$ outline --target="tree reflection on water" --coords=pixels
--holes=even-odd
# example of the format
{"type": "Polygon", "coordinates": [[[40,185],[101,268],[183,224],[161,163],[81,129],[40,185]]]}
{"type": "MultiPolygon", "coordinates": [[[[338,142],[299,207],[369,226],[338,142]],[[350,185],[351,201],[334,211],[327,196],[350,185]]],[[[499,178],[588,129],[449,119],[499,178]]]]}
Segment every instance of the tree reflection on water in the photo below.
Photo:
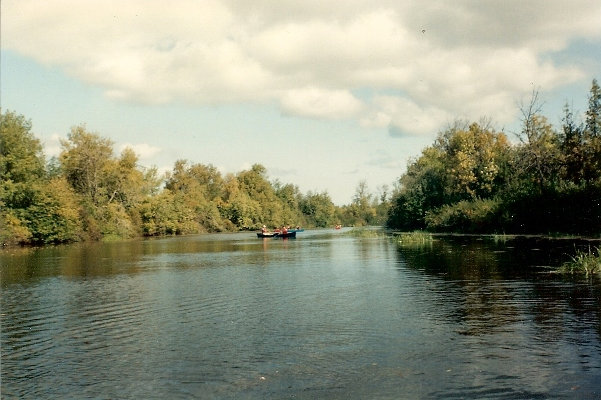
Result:
{"type": "Polygon", "coordinates": [[[537,330],[536,334],[542,341],[552,341],[558,339],[565,329],[578,330],[580,324],[588,322],[597,324],[597,333],[601,339],[601,282],[597,280],[583,280],[550,273],[579,248],[585,247],[589,242],[545,239],[541,238],[516,238],[500,241],[493,238],[460,236],[443,236],[429,243],[399,246],[397,251],[406,266],[442,280],[446,283],[444,296],[433,296],[432,300],[441,300],[441,309],[448,309],[448,317],[465,327],[459,333],[466,335],[484,335],[505,330],[515,333],[523,321],[532,320],[537,330]],[[571,314],[578,318],[570,318],[571,314]]]}

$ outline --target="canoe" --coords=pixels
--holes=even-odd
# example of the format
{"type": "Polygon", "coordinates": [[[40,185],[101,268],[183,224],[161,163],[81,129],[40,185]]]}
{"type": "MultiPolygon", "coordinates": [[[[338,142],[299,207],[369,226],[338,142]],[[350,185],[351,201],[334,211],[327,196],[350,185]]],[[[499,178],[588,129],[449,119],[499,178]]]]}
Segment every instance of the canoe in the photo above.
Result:
{"type": "Polygon", "coordinates": [[[296,232],[298,231],[289,231],[286,233],[281,233],[281,231],[278,235],[278,237],[287,238],[291,238],[296,237],[296,232]]]}
{"type": "Polygon", "coordinates": [[[275,237],[279,234],[277,233],[272,232],[266,233],[258,232],[257,235],[258,238],[268,238],[275,237]]]}
{"type": "Polygon", "coordinates": [[[290,231],[286,233],[276,232],[271,232],[267,233],[257,232],[257,237],[260,238],[272,238],[276,237],[287,238],[296,237],[296,231],[290,231]]]}

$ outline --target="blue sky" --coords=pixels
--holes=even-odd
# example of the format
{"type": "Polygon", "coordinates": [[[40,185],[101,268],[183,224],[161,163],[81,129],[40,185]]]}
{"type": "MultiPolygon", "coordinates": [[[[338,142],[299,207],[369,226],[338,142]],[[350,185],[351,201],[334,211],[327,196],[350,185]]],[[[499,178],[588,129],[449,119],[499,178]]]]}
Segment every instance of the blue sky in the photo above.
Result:
{"type": "Polygon", "coordinates": [[[148,0],[114,1],[10,0],[1,2],[1,109],[15,111],[32,120],[34,133],[44,142],[47,156],[59,153],[59,138],[65,138],[72,126],[84,123],[89,130],[114,141],[116,154],[126,145],[138,152],[140,165],[170,170],[177,159],[216,166],[224,173],[236,173],[258,162],[266,166],[270,179],[296,184],[303,191],[327,191],[336,204],[349,204],[360,180],[365,180],[374,194],[384,185],[391,186],[404,171],[408,160],[434,141],[436,134],[458,118],[476,121],[489,116],[497,128],[509,133],[519,129],[519,104],[536,88],[544,102],[544,113],[557,125],[566,100],[583,113],[592,79],[601,79],[601,2],[544,0],[491,2],[487,1],[346,1],[343,8],[337,1],[283,1],[183,0],[171,3],[148,0]]]}

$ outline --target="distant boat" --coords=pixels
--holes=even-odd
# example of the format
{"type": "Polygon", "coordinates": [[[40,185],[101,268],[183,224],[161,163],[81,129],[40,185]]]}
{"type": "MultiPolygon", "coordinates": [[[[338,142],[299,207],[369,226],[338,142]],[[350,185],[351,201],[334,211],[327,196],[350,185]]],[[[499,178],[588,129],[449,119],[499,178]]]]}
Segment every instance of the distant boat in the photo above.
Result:
{"type": "Polygon", "coordinates": [[[296,236],[297,231],[289,231],[285,233],[281,232],[271,232],[265,233],[261,232],[257,232],[257,237],[260,238],[272,238],[276,237],[287,238],[295,238],[296,236]]]}
{"type": "Polygon", "coordinates": [[[336,228],[337,230],[342,228],[342,225],[339,224],[335,226],[335,230],[336,228]]]}
{"type": "Polygon", "coordinates": [[[297,231],[289,231],[285,233],[280,232],[278,235],[278,237],[287,238],[295,238],[296,236],[297,231]]]}
{"type": "Polygon", "coordinates": [[[257,237],[260,238],[267,238],[274,237],[278,235],[278,233],[273,232],[265,233],[261,232],[257,232],[257,237]]]}

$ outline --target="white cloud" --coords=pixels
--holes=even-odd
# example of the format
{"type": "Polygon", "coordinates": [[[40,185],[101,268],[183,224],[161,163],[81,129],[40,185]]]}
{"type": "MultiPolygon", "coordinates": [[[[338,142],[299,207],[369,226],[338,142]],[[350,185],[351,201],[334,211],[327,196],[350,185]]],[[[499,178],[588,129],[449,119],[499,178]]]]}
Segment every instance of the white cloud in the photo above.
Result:
{"type": "Polygon", "coordinates": [[[342,90],[328,90],[312,87],[307,88],[296,89],[286,92],[282,97],[281,101],[282,107],[285,112],[290,114],[310,117],[325,118],[341,118],[350,117],[356,114],[362,107],[362,103],[350,93],[342,90]]]}
{"type": "Polygon", "coordinates": [[[403,23],[416,29],[426,29],[426,35],[442,47],[475,47],[512,48],[527,47],[536,52],[562,49],[573,37],[599,38],[601,34],[601,25],[599,19],[601,4],[596,0],[576,0],[568,2],[557,0],[530,0],[526,2],[519,0],[487,1],[458,0],[451,2],[440,0],[426,2],[408,2],[403,17],[403,23]]]}
{"type": "Polygon", "coordinates": [[[60,141],[65,138],[56,133],[51,135],[49,139],[44,140],[43,144],[44,146],[44,152],[46,156],[51,157],[58,157],[62,149],[60,141]]]}
{"type": "Polygon", "coordinates": [[[451,115],[443,110],[430,106],[423,106],[416,103],[407,98],[396,96],[379,96],[374,99],[373,104],[374,110],[371,116],[365,118],[361,121],[364,125],[369,126],[388,127],[390,135],[399,137],[409,134],[426,134],[436,132],[436,130],[451,118],[451,115]]]}
{"type": "Polygon", "coordinates": [[[430,2],[350,0],[344,4],[311,0],[296,0],[240,2],[231,0],[181,1],[175,6],[156,0],[132,0],[125,2],[106,0],[73,1],[69,0],[20,0],[2,3],[2,47],[17,51],[46,65],[59,66],[72,76],[103,89],[109,98],[138,103],[169,103],[214,104],[252,101],[278,104],[285,113],[314,118],[355,118],[368,126],[386,126],[411,134],[429,134],[454,117],[477,119],[485,114],[505,123],[515,117],[515,102],[535,86],[549,91],[579,79],[590,78],[577,62],[560,66],[550,63],[549,54],[563,49],[576,39],[599,41],[601,37],[601,3],[597,0],[547,0],[488,2],[434,0],[430,2]],[[360,98],[352,93],[371,93],[360,98]]]}

